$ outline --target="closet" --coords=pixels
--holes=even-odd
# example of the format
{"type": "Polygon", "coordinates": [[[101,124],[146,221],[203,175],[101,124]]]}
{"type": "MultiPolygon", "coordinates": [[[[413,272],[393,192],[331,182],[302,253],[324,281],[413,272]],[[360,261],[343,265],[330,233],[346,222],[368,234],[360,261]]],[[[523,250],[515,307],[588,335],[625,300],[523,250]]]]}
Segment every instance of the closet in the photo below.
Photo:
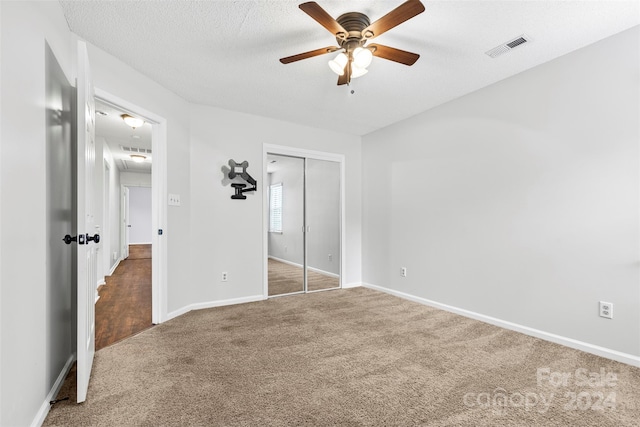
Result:
{"type": "Polygon", "coordinates": [[[283,154],[274,150],[274,152],[266,152],[266,247],[267,293],[268,297],[341,288],[342,251],[342,199],[341,195],[342,183],[342,163],[339,158],[315,158],[304,152],[283,154]]]}

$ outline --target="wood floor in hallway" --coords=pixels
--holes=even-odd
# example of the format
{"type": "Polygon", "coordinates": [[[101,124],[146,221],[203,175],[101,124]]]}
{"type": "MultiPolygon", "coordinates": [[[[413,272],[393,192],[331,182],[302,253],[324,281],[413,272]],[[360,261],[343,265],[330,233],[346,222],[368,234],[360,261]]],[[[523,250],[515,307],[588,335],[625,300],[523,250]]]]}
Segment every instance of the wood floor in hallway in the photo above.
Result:
{"type": "Polygon", "coordinates": [[[98,350],[153,326],[151,322],[152,316],[151,245],[131,245],[129,251],[129,257],[121,261],[112,275],[106,278],[106,284],[99,289],[99,299],[96,304],[96,338],[95,346],[98,350]]]}

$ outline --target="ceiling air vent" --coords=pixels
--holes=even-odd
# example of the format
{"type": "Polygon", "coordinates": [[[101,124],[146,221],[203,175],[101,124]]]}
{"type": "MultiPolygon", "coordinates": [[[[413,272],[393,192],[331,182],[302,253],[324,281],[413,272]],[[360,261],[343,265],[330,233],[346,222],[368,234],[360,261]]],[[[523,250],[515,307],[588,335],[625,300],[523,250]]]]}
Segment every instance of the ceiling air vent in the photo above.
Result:
{"type": "Polygon", "coordinates": [[[152,150],[150,149],[142,148],[130,147],[122,146],[123,145],[120,146],[123,151],[133,153],[137,153],[152,154],[152,150]]]}
{"type": "Polygon", "coordinates": [[[508,52],[517,47],[527,43],[531,41],[531,39],[528,35],[522,35],[485,52],[489,57],[495,58],[503,54],[508,52]]]}

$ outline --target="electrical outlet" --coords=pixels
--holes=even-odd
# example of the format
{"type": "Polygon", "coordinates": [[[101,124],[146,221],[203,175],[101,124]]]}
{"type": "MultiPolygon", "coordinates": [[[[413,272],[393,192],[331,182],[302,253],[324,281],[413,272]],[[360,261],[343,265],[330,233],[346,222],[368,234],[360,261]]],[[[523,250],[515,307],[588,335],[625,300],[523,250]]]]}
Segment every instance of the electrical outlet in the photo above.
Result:
{"type": "Polygon", "coordinates": [[[221,277],[221,281],[223,282],[227,282],[228,280],[228,273],[226,272],[222,272],[221,277]]]}
{"type": "Polygon", "coordinates": [[[600,301],[599,304],[599,313],[600,317],[611,319],[613,318],[613,304],[608,302],[600,301]]]}
{"type": "Polygon", "coordinates": [[[328,261],[332,261],[332,254],[328,254],[328,261]]]}
{"type": "Polygon", "coordinates": [[[400,270],[401,277],[407,277],[407,268],[405,267],[401,267],[401,272],[400,270]]]}

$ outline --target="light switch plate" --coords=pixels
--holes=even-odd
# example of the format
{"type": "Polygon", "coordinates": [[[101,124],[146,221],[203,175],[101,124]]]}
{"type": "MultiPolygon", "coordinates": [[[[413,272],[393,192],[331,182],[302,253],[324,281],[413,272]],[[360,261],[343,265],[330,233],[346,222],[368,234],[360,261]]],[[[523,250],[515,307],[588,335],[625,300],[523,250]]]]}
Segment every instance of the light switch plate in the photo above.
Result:
{"type": "Polygon", "coordinates": [[[171,192],[168,196],[168,204],[171,206],[181,206],[180,195],[178,194],[171,194],[171,192]]]}

